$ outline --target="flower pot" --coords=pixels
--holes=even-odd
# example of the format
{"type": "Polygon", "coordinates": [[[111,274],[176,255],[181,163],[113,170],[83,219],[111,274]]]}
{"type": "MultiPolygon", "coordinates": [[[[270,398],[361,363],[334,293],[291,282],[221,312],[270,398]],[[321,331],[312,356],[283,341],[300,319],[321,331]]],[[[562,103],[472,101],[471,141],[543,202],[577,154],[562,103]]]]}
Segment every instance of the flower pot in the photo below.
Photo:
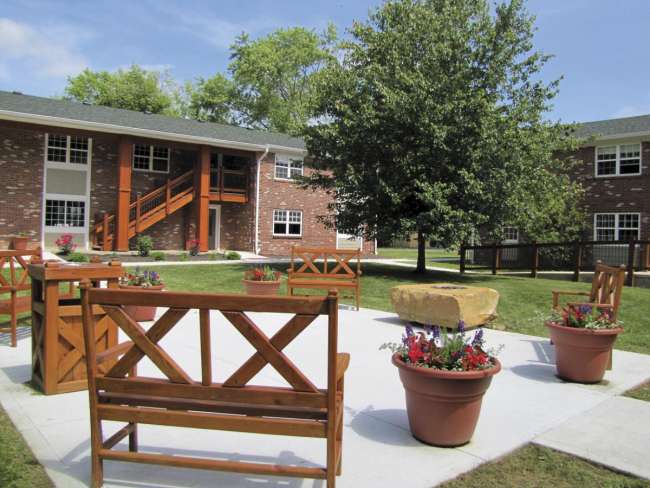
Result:
{"type": "Polygon", "coordinates": [[[415,438],[427,444],[444,447],[452,447],[466,444],[472,437],[479,417],[483,396],[491,383],[492,377],[501,370],[501,363],[494,358],[495,365],[489,369],[473,371],[449,371],[418,367],[406,364],[397,353],[392,356],[392,363],[397,367],[405,392],[407,413],[411,432],[415,438]]]}
{"type": "MultiPolygon", "coordinates": [[[[153,306],[131,305],[124,305],[123,309],[134,321],[138,322],[153,321],[156,313],[157,307],[153,306]]],[[[159,291],[163,290],[164,285],[155,285],[157,286],[145,287],[124,285],[120,285],[120,288],[128,290],[147,291],[159,291]]]]}
{"type": "Polygon", "coordinates": [[[11,245],[12,249],[17,250],[26,250],[27,248],[28,243],[30,239],[29,237],[21,236],[16,236],[12,237],[12,243],[11,245]]]}
{"type": "Polygon", "coordinates": [[[547,321],[545,325],[549,328],[551,340],[555,347],[557,376],[570,382],[589,383],[596,383],[602,380],[609,361],[612,348],[618,334],[623,332],[623,328],[603,329],[591,329],[567,327],[556,323],[547,321]]]}
{"type": "Polygon", "coordinates": [[[280,280],[272,281],[263,281],[247,280],[242,280],[247,294],[254,295],[274,295],[278,294],[281,282],[280,280]]]}

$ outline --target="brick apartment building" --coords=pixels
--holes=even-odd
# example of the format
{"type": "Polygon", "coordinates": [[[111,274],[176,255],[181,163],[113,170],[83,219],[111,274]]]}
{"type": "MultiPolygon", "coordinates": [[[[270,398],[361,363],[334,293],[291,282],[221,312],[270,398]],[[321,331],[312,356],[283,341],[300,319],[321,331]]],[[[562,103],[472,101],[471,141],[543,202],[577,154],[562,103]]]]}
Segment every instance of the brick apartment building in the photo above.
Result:
{"type": "Polygon", "coordinates": [[[7,247],[12,236],[25,233],[36,243],[50,249],[61,234],[72,234],[80,248],[125,251],[133,247],[136,235],[151,235],[156,249],[185,249],[190,239],[198,239],[201,251],[221,249],[241,250],[266,255],[287,255],[291,245],[339,247],[362,246],[365,253],[374,253],[374,242],[367,242],[326,229],[317,217],[327,214],[330,198],[325,192],[300,189],[292,179],[311,170],[303,163],[306,152],[302,140],[285,135],[242,128],[0,91],[0,247],[7,247]]]}

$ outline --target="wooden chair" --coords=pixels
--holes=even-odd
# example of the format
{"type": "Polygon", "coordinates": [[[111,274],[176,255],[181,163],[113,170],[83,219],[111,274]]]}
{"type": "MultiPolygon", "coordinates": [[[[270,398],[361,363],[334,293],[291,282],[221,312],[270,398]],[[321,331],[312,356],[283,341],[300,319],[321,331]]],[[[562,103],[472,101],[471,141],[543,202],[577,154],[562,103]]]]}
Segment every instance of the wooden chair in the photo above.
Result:
{"type": "Polygon", "coordinates": [[[0,250],[0,315],[10,315],[10,327],[0,327],[0,332],[11,332],[11,347],[17,347],[17,320],[18,314],[31,311],[31,288],[31,284],[28,278],[27,265],[33,263],[42,261],[42,252],[40,248],[32,250],[0,250]]]}
{"type": "Polygon", "coordinates": [[[290,296],[296,296],[295,288],[333,290],[353,290],[357,310],[359,310],[360,304],[361,250],[345,250],[329,248],[313,248],[292,246],[291,253],[291,264],[288,273],[287,289],[290,296]],[[349,262],[356,259],[356,266],[349,262]],[[299,260],[303,263],[298,267],[299,260]]]}
{"type": "Polygon", "coordinates": [[[625,279],[626,267],[622,265],[619,267],[614,267],[606,266],[598,260],[595,269],[590,292],[564,291],[552,290],[553,304],[553,308],[557,310],[561,310],[560,300],[560,296],[564,295],[575,296],[585,296],[589,298],[582,302],[571,302],[570,305],[591,305],[601,309],[610,309],[613,318],[616,318],[621,300],[621,294],[625,279]]]}
{"type": "MultiPolygon", "coordinates": [[[[112,460],[245,473],[326,479],[328,488],[335,487],[335,476],[341,472],[344,375],[349,363],[349,354],[337,354],[338,302],[335,292],[323,297],[300,298],[120,290],[92,288],[88,281],[81,283],[84,335],[90,400],[92,481],[95,488],[103,485],[103,460],[112,460]],[[277,435],[326,438],[326,467],[292,466],[228,460],[221,460],[138,452],[137,427],[138,423],[277,435]],[[282,351],[290,342],[322,314],[328,319],[327,370],[327,389],[318,389],[282,351]],[[217,310],[257,351],[222,383],[215,383],[212,376],[211,333],[210,310],[217,310]],[[167,351],[158,343],[191,309],[199,309],[201,378],[195,381],[175,360],[171,351],[167,351]],[[92,306],[100,305],[131,340],[100,353],[96,352],[92,306]],[[168,308],[155,324],[146,331],[123,311],[123,305],[148,305],[168,308]],[[293,314],[284,326],[269,339],[246,312],[269,312],[293,314]],[[286,380],[290,387],[262,386],[248,384],[268,363],[286,380]],[[141,376],[136,373],[136,364],[145,357],[151,360],[167,378],[161,379],[141,376]],[[126,422],[125,426],[106,440],[102,433],[102,421],[126,422]],[[120,357],[105,374],[98,373],[98,364],[120,357]],[[128,436],[129,451],[116,451],[111,448],[128,436]]],[[[184,324],[192,332],[195,324],[184,324]]]]}

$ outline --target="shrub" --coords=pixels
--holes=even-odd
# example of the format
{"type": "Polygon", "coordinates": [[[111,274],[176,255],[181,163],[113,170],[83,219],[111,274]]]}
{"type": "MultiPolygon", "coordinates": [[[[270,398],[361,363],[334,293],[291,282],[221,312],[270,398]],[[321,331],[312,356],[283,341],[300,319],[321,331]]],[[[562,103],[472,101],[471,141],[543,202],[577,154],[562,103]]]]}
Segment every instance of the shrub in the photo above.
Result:
{"type": "Polygon", "coordinates": [[[179,260],[182,261],[187,261],[189,258],[189,254],[187,253],[181,253],[183,254],[179,255],[179,260]]]}
{"type": "Polygon", "coordinates": [[[157,252],[153,252],[150,254],[154,261],[165,261],[166,257],[164,253],[160,251],[155,251],[157,252]]]}
{"type": "Polygon", "coordinates": [[[215,261],[220,259],[220,255],[218,253],[214,252],[208,254],[208,259],[211,261],[215,261]]]}
{"type": "Polygon", "coordinates": [[[239,260],[241,259],[241,255],[238,252],[234,251],[227,251],[225,254],[225,259],[230,260],[239,260]]]}
{"type": "Polygon", "coordinates": [[[59,254],[66,256],[75,250],[77,246],[74,242],[72,234],[63,234],[54,242],[59,249],[59,254]]]}
{"type": "Polygon", "coordinates": [[[70,252],[66,257],[67,261],[72,262],[85,263],[89,262],[89,260],[88,256],[82,253],[78,252],[70,252]]]}
{"type": "Polygon", "coordinates": [[[153,247],[153,239],[149,236],[138,236],[136,243],[136,248],[139,255],[143,257],[148,257],[153,247]]]}

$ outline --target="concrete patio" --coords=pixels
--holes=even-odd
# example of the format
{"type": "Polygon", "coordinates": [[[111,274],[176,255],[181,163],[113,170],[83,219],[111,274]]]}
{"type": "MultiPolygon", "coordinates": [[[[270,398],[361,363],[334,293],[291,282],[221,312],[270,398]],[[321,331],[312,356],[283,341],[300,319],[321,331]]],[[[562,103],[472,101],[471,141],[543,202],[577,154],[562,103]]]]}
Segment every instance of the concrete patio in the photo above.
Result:
{"type": "MultiPolygon", "coordinates": [[[[620,393],[650,379],[650,356],[614,351],[614,370],[607,373],[603,384],[587,386],[565,383],[555,377],[553,350],[547,339],[492,330],[485,331],[489,345],[505,345],[500,357],[504,367],[485,396],[482,414],[474,438],[468,445],[451,450],[421,445],[409,434],[402,387],[387,351],[377,350],[382,343],[399,340],[404,325],[391,313],[364,309],[359,312],[340,309],[340,351],[350,352],[352,357],[346,380],[343,457],[343,475],[338,478],[338,487],[378,487],[401,486],[428,488],[505,454],[532,440],[589,458],[589,452],[569,443],[586,432],[590,433],[589,442],[599,446],[597,461],[644,477],[643,459],[625,455],[624,449],[641,452],[646,434],[629,437],[627,428],[617,429],[617,417],[608,413],[620,393]],[[608,420],[591,433],[587,415],[606,416],[608,420]],[[609,457],[602,449],[615,444],[617,453],[609,457]]],[[[86,391],[46,397],[23,385],[30,377],[30,336],[22,329],[18,348],[11,349],[3,336],[0,346],[0,402],[58,487],[87,486],[90,478],[88,400],[86,391]]],[[[325,462],[325,442],[320,440],[145,426],[140,427],[140,450],[226,459],[292,463],[307,465],[325,462]]],[[[106,487],[247,487],[268,486],[325,488],[322,481],[243,475],[113,462],[105,462],[106,487]]],[[[219,382],[252,354],[252,349],[218,313],[213,312],[213,372],[219,382]]],[[[313,324],[285,350],[316,384],[325,385],[325,324],[322,320],[313,324]]],[[[180,365],[195,378],[200,378],[198,312],[192,311],[162,342],[180,365]]],[[[650,426],[650,404],[625,399],[637,427],[650,426]]],[[[250,315],[270,335],[287,320],[280,315],[250,315]]],[[[268,365],[256,379],[258,383],[285,384],[268,365]]],[[[139,373],[161,376],[152,364],[142,361],[139,373]]],[[[619,417],[621,425],[631,422],[623,412],[619,417]]],[[[117,423],[104,431],[107,436],[117,429],[117,423]]]]}

